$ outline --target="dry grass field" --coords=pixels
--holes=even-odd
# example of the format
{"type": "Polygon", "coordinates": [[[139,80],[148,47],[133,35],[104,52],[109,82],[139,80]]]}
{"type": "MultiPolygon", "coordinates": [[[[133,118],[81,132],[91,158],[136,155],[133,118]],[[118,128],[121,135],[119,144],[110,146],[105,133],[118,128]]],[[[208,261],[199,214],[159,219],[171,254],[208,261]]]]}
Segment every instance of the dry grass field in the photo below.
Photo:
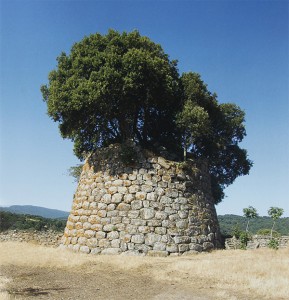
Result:
{"type": "Polygon", "coordinates": [[[275,251],[267,249],[262,249],[247,251],[237,250],[229,251],[222,250],[188,256],[160,258],[154,257],[108,256],[96,256],[74,253],[63,250],[25,243],[12,242],[0,243],[0,299],[125,299],[194,299],[198,300],[221,299],[289,299],[289,249],[275,251]]]}

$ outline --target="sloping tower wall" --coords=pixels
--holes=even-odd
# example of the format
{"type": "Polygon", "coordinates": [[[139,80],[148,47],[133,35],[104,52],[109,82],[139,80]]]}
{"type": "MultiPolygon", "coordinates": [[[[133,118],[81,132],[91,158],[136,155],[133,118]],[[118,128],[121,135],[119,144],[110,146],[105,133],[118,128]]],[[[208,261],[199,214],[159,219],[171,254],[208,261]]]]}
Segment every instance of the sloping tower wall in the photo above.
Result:
{"type": "Polygon", "coordinates": [[[170,161],[143,150],[135,148],[135,160],[130,159],[130,164],[123,162],[127,155],[123,153],[120,146],[114,145],[96,152],[87,159],[82,171],[78,186],[62,240],[62,246],[77,251],[94,254],[123,254],[161,256],[176,255],[198,251],[206,251],[220,247],[220,238],[219,227],[210,187],[210,178],[205,161],[181,163],[170,161]]]}

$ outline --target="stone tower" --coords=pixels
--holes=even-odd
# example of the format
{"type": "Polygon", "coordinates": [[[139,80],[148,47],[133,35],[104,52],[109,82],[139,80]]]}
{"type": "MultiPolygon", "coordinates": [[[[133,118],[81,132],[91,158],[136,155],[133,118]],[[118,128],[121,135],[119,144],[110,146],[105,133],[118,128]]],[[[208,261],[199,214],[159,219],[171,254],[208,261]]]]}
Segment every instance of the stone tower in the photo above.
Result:
{"type": "Polygon", "coordinates": [[[180,163],[168,160],[134,146],[134,152],[125,151],[118,145],[111,145],[110,147],[99,150],[89,157],[85,162],[74,198],[72,207],[62,239],[62,246],[77,251],[94,254],[123,254],[160,256],[177,255],[185,253],[205,251],[221,247],[218,222],[211,192],[210,179],[206,165],[204,161],[180,163]],[[129,163],[124,161],[129,159],[129,163]]]}

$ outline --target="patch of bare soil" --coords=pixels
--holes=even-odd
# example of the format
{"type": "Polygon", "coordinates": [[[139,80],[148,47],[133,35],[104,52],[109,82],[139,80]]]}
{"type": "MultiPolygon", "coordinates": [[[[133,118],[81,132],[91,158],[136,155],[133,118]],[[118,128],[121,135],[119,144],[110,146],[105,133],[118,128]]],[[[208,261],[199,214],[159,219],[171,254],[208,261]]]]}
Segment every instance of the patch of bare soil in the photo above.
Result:
{"type": "Polygon", "coordinates": [[[14,243],[0,243],[0,299],[53,299],[57,300],[94,299],[151,299],[156,300],[169,299],[193,299],[197,300],[228,299],[287,299],[288,283],[288,252],[236,251],[219,251],[191,256],[159,258],[154,257],[100,256],[86,255],[67,251],[28,244],[12,242],[14,243]]]}
{"type": "Polygon", "coordinates": [[[12,299],[43,299],[61,299],[65,300],[84,299],[90,300],[97,299],[191,299],[201,300],[214,299],[204,295],[201,286],[195,286],[196,290],[193,290],[184,284],[177,282],[159,282],[141,270],[134,270],[131,272],[128,270],[123,271],[115,268],[111,269],[101,264],[91,264],[79,267],[74,270],[71,269],[67,270],[59,268],[35,267],[22,267],[10,265],[1,267],[1,272],[5,277],[13,279],[6,285],[6,290],[12,299]]]}

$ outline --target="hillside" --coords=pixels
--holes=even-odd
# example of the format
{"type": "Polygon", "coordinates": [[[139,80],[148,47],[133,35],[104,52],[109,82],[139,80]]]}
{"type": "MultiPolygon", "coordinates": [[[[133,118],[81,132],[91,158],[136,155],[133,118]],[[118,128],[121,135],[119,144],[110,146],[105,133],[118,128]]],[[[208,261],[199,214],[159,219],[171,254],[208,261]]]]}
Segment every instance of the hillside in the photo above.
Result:
{"type": "Polygon", "coordinates": [[[27,214],[36,216],[40,216],[44,218],[61,219],[67,219],[69,212],[59,210],[55,209],[51,209],[37,206],[27,205],[12,205],[14,206],[4,207],[0,207],[0,211],[4,211],[13,213],[22,214],[27,214]]]}
{"type": "Polygon", "coordinates": [[[46,230],[63,231],[66,224],[66,220],[62,219],[58,219],[44,218],[43,217],[24,214],[17,214],[9,212],[4,211],[0,211],[0,232],[12,229],[23,230],[35,230],[39,231],[46,230]]]}
{"type": "MultiPolygon", "coordinates": [[[[236,215],[219,215],[218,218],[222,235],[227,236],[231,235],[235,227],[238,227],[239,230],[246,230],[247,219],[244,217],[236,215]]],[[[257,217],[256,219],[250,220],[249,226],[249,230],[252,234],[256,234],[258,230],[263,229],[271,229],[272,225],[272,218],[265,216],[261,217],[257,217]]],[[[281,218],[277,221],[274,229],[282,235],[289,235],[289,217],[285,218],[281,218]]]]}

